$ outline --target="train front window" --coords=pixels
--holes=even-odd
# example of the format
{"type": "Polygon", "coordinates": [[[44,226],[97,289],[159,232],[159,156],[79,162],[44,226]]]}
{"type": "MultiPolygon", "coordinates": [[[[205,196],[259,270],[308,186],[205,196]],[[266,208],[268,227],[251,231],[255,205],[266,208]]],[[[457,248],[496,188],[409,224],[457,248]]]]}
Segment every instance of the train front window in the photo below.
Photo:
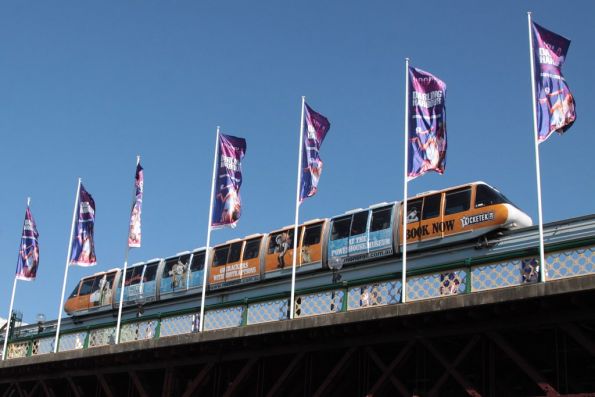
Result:
{"type": "Polygon", "coordinates": [[[93,286],[95,279],[96,278],[90,278],[92,279],[87,279],[83,281],[80,290],[79,295],[82,296],[87,295],[93,292],[93,286]]]}
{"type": "Polygon", "coordinates": [[[306,227],[303,241],[303,245],[306,246],[315,245],[320,243],[322,229],[322,225],[312,225],[306,227]]]}
{"type": "Polygon", "coordinates": [[[505,196],[488,186],[480,184],[476,186],[476,191],[475,208],[478,208],[491,205],[507,203],[513,205],[505,196]]]}
{"type": "Polygon", "coordinates": [[[252,259],[258,257],[259,249],[262,238],[257,238],[259,239],[254,239],[247,242],[245,248],[244,256],[243,259],[246,260],[252,259]]]}
{"type": "Polygon", "coordinates": [[[422,219],[424,220],[434,218],[440,216],[441,193],[440,193],[425,197],[423,200],[422,219]]]}
{"type": "Polygon", "coordinates": [[[80,284],[81,283],[77,284],[69,297],[69,298],[73,298],[77,296],[78,296],[79,289],[80,285],[80,284]]]}
{"type": "Polygon", "coordinates": [[[227,246],[217,248],[215,251],[213,261],[213,267],[225,265],[227,263],[227,259],[229,251],[229,245],[225,245],[227,246]]]}
{"type": "Polygon", "coordinates": [[[353,219],[350,234],[351,236],[358,235],[362,234],[366,232],[368,216],[368,210],[363,212],[357,213],[353,215],[353,219]]]}
{"type": "Polygon", "coordinates": [[[191,270],[192,272],[197,271],[204,270],[205,252],[200,252],[198,253],[194,253],[192,260],[191,266],[191,270]]]}
{"type": "Polygon", "coordinates": [[[351,216],[342,218],[336,219],[333,223],[331,234],[331,240],[336,240],[346,238],[349,236],[349,232],[351,223],[351,216]]]}
{"type": "Polygon", "coordinates": [[[467,188],[460,190],[446,193],[445,198],[446,199],[444,211],[445,215],[450,215],[469,210],[470,206],[471,194],[471,188],[467,188]]]}
{"type": "Polygon", "coordinates": [[[240,259],[241,251],[243,242],[237,242],[232,244],[230,250],[229,254],[228,263],[238,262],[240,259]]]}
{"type": "Polygon", "coordinates": [[[372,232],[386,229],[390,227],[390,224],[392,212],[392,207],[376,209],[372,210],[372,217],[370,229],[370,232],[372,232]]]}

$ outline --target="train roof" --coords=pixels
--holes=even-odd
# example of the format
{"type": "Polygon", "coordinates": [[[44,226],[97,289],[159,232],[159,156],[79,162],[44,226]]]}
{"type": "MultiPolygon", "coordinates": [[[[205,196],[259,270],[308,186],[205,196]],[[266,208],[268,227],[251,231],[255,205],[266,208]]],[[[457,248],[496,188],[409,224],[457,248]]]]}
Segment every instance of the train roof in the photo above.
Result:
{"type": "MultiPolygon", "coordinates": [[[[301,223],[300,222],[298,226],[307,226],[316,223],[327,221],[330,218],[316,218],[301,223]]],[[[268,233],[271,234],[277,233],[289,229],[293,229],[295,225],[293,224],[289,224],[291,225],[286,225],[280,228],[274,230],[268,233]]]]}

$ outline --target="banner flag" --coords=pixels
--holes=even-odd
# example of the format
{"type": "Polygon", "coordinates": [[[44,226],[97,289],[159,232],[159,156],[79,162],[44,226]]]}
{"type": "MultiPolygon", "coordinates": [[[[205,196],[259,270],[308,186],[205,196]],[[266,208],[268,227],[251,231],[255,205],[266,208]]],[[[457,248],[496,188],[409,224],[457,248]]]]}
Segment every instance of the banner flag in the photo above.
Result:
{"type": "Polygon", "coordinates": [[[241,206],[240,189],[242,182],[242,167],[241,163],[244,157],[246,150],[246,143],[245,139],[228,135],[220,134],[219,137],[217,161],[218,167],[217,167],[215,183],[215,191],[211,224],[212,228],[219,228],[227,226],[234,228],[241,215],[241,206]]]}
{"type": "Polygon", "coordinates": [[[569,40],[550,31],[532,21],[533,37],[533,54],[535,69],[535,90],[538,138],[538,142],[543,142],[554,132],[561,134],[571,127],[576,119],[575,102],[561,71],[570,44],[569,40]]]}
{"type": "Polygon", "coordinates": [[[409,90],[410,94],[409,113],[410,121],[408,135],[409,153],[407,175],[409,181],[424,174],[428,171],[434,171],[440,174],[444,174],[446,163],[447,137],[446,130],[446,111],[445,106],[446,84],[435,76],[420,69],[409,67],[409,90]]]}
{"type": "Polygon", "coordinates": [[[319,179],[322,171],[323,163],[319,155],[319,151],[323,141],[330,127],[330,123],[326,117],[314,111],[311,107],[304,103],[305,107],[304,118],[304,125],[302,141],[302,167],[300,197],[300,203],[306,198],[316,195],[319,179]]]}
{"type": "Polygon", "coordinates": [[[30,281],[35,280],[40,258],[39,255],[38,233],[35,222],[29,207],[27,207],[24,222],[22,236],[17,263],[16,274],[16,279],[30,281]]]}
{"type": "Polygon", "coordinates": [[[71,265],[88,266],[92,266],[96,264],[94,241],[95,203],[91,195],[87,192],[81,183],[79,193],[79,198],[75,218],[75,227],[76,233],[73,237],[69,263],[71,265]]]}
{"type": "Polygon", "coordinates": [[[141,247],[141,218],[144,184],[144,171],[139,161],[136,168],[135,181],[135,198],[132,206],[128,240],[128,246],[131,248],[136,248],[141,247]]]}

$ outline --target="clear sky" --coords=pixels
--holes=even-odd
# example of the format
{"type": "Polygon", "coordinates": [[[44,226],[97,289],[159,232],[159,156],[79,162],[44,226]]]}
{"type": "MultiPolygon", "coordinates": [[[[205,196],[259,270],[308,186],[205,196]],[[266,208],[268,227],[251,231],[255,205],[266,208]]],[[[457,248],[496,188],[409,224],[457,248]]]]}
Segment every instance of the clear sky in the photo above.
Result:
{"type": "Polygon", "coordinates": [[[335,215],[354,208],[403,198],[404,58],[411,57],[412,65],[429,71],[446,82],[448,150],[446,175],[428,174],[409,183],[410,194],[480,180],[493,184],[537,221],[537,209],[526,11],[532,10],[535,21],[573,41],[563,71],[577,102],[577,123],[563,136],[553,136],[541,146],[544,221],[548,222],[593,213],[595,188],[593,168],[595,87],[595,2],[588,0],[567,2],[514,0],[498,1],[319,1],[143,1],[60,2],[8,0],[0,6],[0,296],[0,316],[7,316],[27,195],[40,232],[41,262],[36,282],[18,282],[15,306],[29,323],[41,312],[50,320],[57,317],[77,179],[79,175],[96,202],[96,250],[99,263],[95,268],[70,268],[67,292],[85,275],[123,265],[136,155],[140,153],[145,171],[142,247],[130,252],[131,263],[205,246],[215,131],[218,124],[224,133],[247,138],[247,152],[244,162],[243,215],[236,230],[213,231],[213,243],[293,224],[301,95],[316,110],[328,117],[332,125],[320,152],[325,165],[317,195],[302,204],[300,221],[335,215]]]}

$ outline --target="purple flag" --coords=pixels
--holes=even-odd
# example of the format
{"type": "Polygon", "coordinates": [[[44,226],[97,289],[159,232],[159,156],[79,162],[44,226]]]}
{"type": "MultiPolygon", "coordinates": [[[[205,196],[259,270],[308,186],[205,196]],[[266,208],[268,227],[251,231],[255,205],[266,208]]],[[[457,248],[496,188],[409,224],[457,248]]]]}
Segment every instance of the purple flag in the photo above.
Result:
{"type": "Polygon", "coordinates": [[[550,31],[533,22],[533,54],[535,69],[535,88],[537,120],[538,141],[543,142],[555,131],[561,134],[571,127],[576,118],[574,99],[564,78],[561,70],[570,44],[569,40],[550,31]]]}
{"type": "Polygon", "coordinates": [[[242,182],[242,168],[241,163],[246,151],[246,143],[245,139],[227,135],[220,134],[217,161],[218,166],[216,174],[215,187],[215,193],[211,223],[212,228],[219,228],[227,226],[235,227],[241,215],[241,206],[240,189],[242,182]]]}
{"type": "Polygon", "coordinates": [[[132,206],[129,229],[128,246],[131,248],[137,248],[141,246],[141,217],[143,196],[144,184],[144,171],[139,161],[136,168],[135,181],[135,199],[132,206]]]}
{"type": "Polygon", "coordinates": [[[409,74],[409,128],[408,135],[409,149],[407,177],[409,181],[429,171],[434,171],[440,174],[444,173],[446,162],[446,153],[447,145],[445,99],[446,91],[446,84],[431,74],[417,68],[409,67],[409,74]]]}
{"type": "Polygon", "coordinates": [[[16,274],[16,278],[20,280],[24,280],[28,281],[35,280],[39,262],[39,255],[38,234],[35,222],[28,206],[27,208],[24,222],[22,236],[17,263],[16,274]]]}
{"type": "Polygon", "coordinates": [[[304,115],[305,115],[303,136],[302,157],[300,200],[301,203],[305,198],[310,197],[316,194],[319,180],[322,170],[323,163],[319,155],[319,151],[322,143],[330,127],[330,123],[326,117],[316,112],[305,103],[304,115]]]}
{"type": "Polygon", "coordinates": [[[73,237],[69,265],[92,266],[96,264],[93,233],[94,235],[95,209],[95,203],[91,195],[87,192],[82,184],[80,184],[79,197],[75,219],[75,224],[74,229],[76,234],[73,237]]]}

